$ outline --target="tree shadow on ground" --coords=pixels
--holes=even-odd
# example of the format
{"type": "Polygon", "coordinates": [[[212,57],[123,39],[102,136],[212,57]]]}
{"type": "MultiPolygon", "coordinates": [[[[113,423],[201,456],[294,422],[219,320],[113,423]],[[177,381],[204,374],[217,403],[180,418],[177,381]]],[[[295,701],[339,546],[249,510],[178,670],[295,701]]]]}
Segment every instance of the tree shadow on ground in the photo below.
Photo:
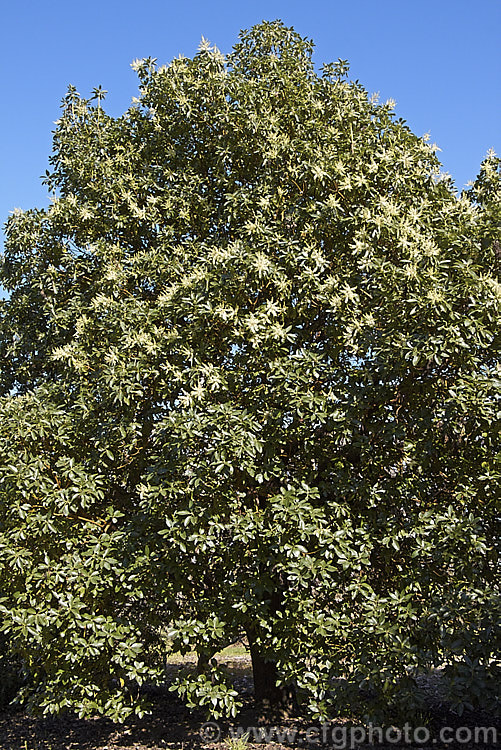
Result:
{"type": "MultiPolygon", "coordinates": [[[[235,683],[244,705],[241,713],[232,721],[212,725],[204,732],[206,718],[202,712],[190,710],[168,689],[168,684],[146,690],[152,713],[140,719],[135,717],[119,726],[104,718],[82,719],[69,715],[54,718],[40,719],[28,716],[21,709],[0,712],[0,750],[203,750],[229,750],[232,744],[227,741],[238,727],[242,733],[249,727],[262,727],[266,730],[277,723],[255,707],[252,697],[252,682],[245,664],[239,663],[235,670],[235,683]],[[216,737],[219,726],[220,735],[216,737]]],[[[437,737],[441,727],[494,727],[501,740],[501,722],[479,712],[467,712],[461,717],[453,713],[441,699],[439,685],[439,675],[425,680],[424,688],[429,698],[428,723],[431,729],[431,736],[437,737]]],[[[290,742],[268,741],[264,744],[253,744],[256,737],[251,734],[248,747],[275,750],[294,747],[306,749],[334,747],[340,750],[340,744],[323,744],[319,739],[311,745],[304,741],[307,726],[313,726],[311,721],[299,717],[279,721],[277,725],[283,729],[298,729],[296,739],[290,742]]],[[[449,750],[462,750],[500,747],[492,744],[451,742],[447,744],[449,750]]],[[[422,743],[417,745],[391,742],[391,749],[423,747],[422,743]]],[[[329,727],[340,729],[347,726],[346,722],[336,721],[329,727]]],[[[384,748],[385,744],[373,746],[384,748]]]]}

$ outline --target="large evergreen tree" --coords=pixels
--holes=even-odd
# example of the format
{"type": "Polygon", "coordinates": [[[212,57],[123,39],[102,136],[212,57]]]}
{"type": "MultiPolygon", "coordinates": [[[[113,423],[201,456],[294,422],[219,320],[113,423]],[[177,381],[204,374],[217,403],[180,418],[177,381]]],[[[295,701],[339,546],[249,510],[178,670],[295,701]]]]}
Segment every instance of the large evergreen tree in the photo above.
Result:
{"type": "Polygon", "coordinates": [[[245,31],[227,59],[204,41],[197,55],[158,68],[152,59],[137,62],[141,96],[121,118],[105,114],[100,88],[87,101],[70,88],[57,126],[47,184],[54,197],[50,208],[16,213],[9,219],[0,281],[10,292],[1,309],[0,498],[0,611],[5,639],[27,670],[26,701],[50,713],[66,708],[120,718],[136,706],[132,685],[161,678],[158,653],[198,651],[201,667],[177,685],[188,701],[216,712],[234,712],[237,698],[212,657],[224,646],[245,635],[252,655],[257,696],[275,703],[289,703],[298,689],[304,706],[319,716],[365,702],[367,713],[403,702],[409,709],[418,672],[445,663],[455,704],[499,707],[499,451],[500,161],[489,155],[473,188],[458,197],[427,143],[347,77],[344,61],[314,71],[311,43],[276,21],[245,31]]]}

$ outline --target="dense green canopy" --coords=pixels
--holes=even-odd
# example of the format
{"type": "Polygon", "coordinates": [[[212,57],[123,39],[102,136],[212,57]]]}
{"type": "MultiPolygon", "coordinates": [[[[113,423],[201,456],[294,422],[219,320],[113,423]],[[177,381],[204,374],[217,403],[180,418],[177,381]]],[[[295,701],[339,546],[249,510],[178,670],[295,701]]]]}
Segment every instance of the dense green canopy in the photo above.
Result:
{"type": "Polygon", "coordinates": [[[228,58],[204,41],[194,59],[179,58],[159,68],[153,59],[136,62],[141,94],[125,114],[115,119],[104,112],[100,88],[87,101],[70,87],[57,125],[47,185],[55,197],[49,209],[16,212],[9,220],[0,282],[10,291],[0,315],[0,614],[8,648],[21,659],[28,676],[24,698],[49,713],[68,707],[84,715],[99,711],[119,720],[138,705],[134,684],[161,679],[161,654],[197,650],[201,668],[178,683],[180,694],[216,713],[236,711],[236,695],[211,656],[244,634],[252,650],[258,695],[277,699],[269,680],[297,688],[304,707],[316,716],[361,709],[367,716],[412,706],[416,675],[434,665],[445,664],[452,700],[459,706],[499,707],[500,658],[499,525],[500,329],[500,160],[489,155],[473,188],[459,196],[441,171],[433,148],[347,76],[345,61],[314,71],[311,43],[276,21],[245,31],[228,58]]]}

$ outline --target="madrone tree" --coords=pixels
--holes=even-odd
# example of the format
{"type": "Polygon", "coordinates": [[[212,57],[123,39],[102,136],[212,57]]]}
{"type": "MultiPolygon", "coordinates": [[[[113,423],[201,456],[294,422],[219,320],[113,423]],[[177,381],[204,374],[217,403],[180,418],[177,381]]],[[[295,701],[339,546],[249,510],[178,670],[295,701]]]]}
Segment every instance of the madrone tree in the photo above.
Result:
{"type": "Polygon", "coordinates": [[[458,196],[429,145],[347,75],[345,61],[314,70],[311,43],[276,21],[245,31],[227,58],[204,41],[193,59],[181,57],[160,68],[150,59],[134,63],[140,82],[139,97],[121,118],[105,114],[101,88],[86,100],[70,87],[54,135],[54,150],[45,181],[53,196],[50,208],[15,212],[7,223],[7,241],[0,279],[9,294],[1,312],[0,535],[0,612],[4,642],[27,676],[19,697],[48,713],[68,708],[84,715],[100,712],[119,720],[138,707],[136,685],[160,680],[163,655],[197,651],[200,667],[174,684],[182,696],[216,715],[236,712],[239,699],[214,655],[237,638],[246,638],[252,658],[256,697],[284,706],[296,698],[316,717],[353,710],[371,717],[417,704],[416,675],[441,664],[455,706],[499,708],[499,463],[500,161],[489,155],[473,188],[458,196]]]}

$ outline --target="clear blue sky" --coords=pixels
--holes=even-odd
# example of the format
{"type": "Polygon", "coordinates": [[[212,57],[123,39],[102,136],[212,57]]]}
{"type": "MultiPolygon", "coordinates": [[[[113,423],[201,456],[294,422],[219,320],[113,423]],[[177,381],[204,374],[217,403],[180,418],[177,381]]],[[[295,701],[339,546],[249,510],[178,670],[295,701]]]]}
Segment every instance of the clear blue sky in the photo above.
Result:
{"type": "Polygon", "coordinates": [[[192,57],[202,35],[228,53],[240,30],[264,20],[279,18],[316,42],[315,64],[348,58],[352,77],[360,80],[370,93],[378,91],[382,99],[394,98],[397,112],[419,136],[428,132],[441,149],[440,160],[460,188],[476,175],[480,161],[490,147],[501,153],[501,0],[271,0],[245,3],[223,0],[181,2],[177,0],[89,0],[85,2],[25,0],[19,3],[3,3],[0,36],[2,55],[0,70],[3,93],[0,150],[0,217],[2,225],[11,209],[47,205],[46,192],[39,179],[47,167],[53,124],[58,117],[60,100],[71,82],[85,96],[98,84],[109,91],[106,107],[115,116],[125,110],[137,92],[136,77],[129,65],[134,58],[152,56],[164,64],[180,53],[192,57]]]}

